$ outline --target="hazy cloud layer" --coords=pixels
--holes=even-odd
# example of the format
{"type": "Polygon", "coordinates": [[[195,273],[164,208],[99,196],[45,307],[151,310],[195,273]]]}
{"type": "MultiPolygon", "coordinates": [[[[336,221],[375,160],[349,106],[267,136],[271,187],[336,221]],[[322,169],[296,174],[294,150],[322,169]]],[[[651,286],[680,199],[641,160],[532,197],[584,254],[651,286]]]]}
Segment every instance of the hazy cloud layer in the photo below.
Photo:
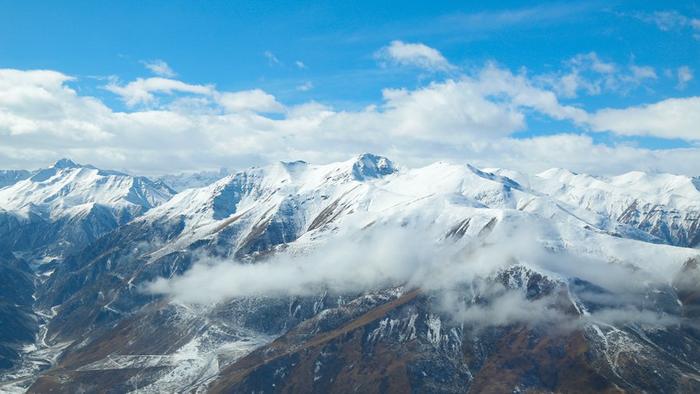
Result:
{"type": "MultiPolygon", "coordinates": [[[[576,325],[590,321],[601,321],[610,324],[634,322],[648,324],[677,324],[679,318],[643,308],[648,293],[654,288],[664,288],[683,261],[665,261],[663,265],[668,272],[661,274],[633,267],[631,263],[646,259],[630,254],[626,259],[620,251],[616,264],[601,258],[570,253],[565,250],[552,251],[549,246],[552,239],[558,238],[555,228],[542,221],[532,219],[515,226],[499,225],[486,239],[474,239],[464,242],[445,241],[441,232],[418,225],[406,227],[385,225],[377,225],[363,231],[343,233],[310,252],[293,254],[281,253],[267,260],[255,263],[245,263],[202,257],[191,269],[179,277],[152,282],[142,289],[151,293],[167,295],[182,303],[209,304],[224,301],[234,297],[261,296],[270,297],[307,296],[328,292],[332,294],[356,294],[364,291],[402,285],[434,294],[437,307],[454,318],[475,325],[504,325],[514,323],[576,325]],[[501,271],[519,265],[540,272],[564,286],[567,278],[577,278],[593,284],[604,291],[572,287],[579,299],[597,308],[584,316],[571,313],[571,299],[558,291],[529,299],[527,287],[506,289],[501,281],[492,279],[501,271]],[[477,298],[487,302],[475,304],[469,301],[477,298]]],[[[648,256],[649,260],[660,263],[655,256],[648,256]]]]}

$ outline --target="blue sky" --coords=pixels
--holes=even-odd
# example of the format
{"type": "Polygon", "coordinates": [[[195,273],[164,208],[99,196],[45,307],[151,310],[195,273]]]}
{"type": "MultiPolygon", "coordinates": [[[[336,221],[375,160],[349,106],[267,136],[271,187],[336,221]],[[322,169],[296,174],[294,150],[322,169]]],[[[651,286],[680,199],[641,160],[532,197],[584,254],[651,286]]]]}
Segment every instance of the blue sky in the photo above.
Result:
{"type": "MultiPolygon", "coordinates": [[[[83,112],[82,99],[96,100],[114,116],[161,117],[151,131],[154,141],[170,137],[157,129],[170,129],[163,118],[169,116],[175,128],[188,118],[199,129],[179,132],[204,141],[195,155],[180,144],[169,146],[182,170],[258,164],[277,159],[334,160],[358,150],[379,150],[412,164],[442,158],[496,165],[513,164],[499,156],[498,144],[542,143],[549,136],[586,137],[590,145],[607,155],[625,150],[625,161],[605,167],[553,158],[531,158],[549,165],[566,165],[599,172],[635,170],[630,150],[653,162],[639,166],[673,172],[674,167],[658,165],[670,156],[688,158],[678,172],[698,171],[700,164],[692,161],[700,134],[689,117],[676,125],[668,121],[695,109],[699,86],[694,74],[700,67],[700,7],[692,2],[502,2],[489,6],[476,1],[422,2],[336,2],[123,1],[110,3],[89,1],[56,2],[0,1],[0,68],[25,72],[21,78],[12,73],[6,84],[29,89],[37,80],[26,76],[33,70],[50,70],[63,76],[42,87],[57,100],[68,91],[75,93],[75,108],[60,103],[62,116],[38,127],[43,101],[0,103],[0,114],[16,123],[0,124],[0,139],[5,139],[5,152],[0,146],[0,164],[5,167],[40,166],[42,161],[65,155],[106,165],[143,172],[163,172],[156,145],[148,142],[141,129],[125,136],[111,129],[113,120],[87,125],[96,115],[83,112]],[[435,107],[436,124],[422,122],[415,132],[389,131],[384,142],[376,140],[384,121],[366,120],[367,106],[375,106],[381,114],[406,103],[387,99],[386,90],[433,93],[446,107],[435,107]],[[308,123],[296,131],[295,109],[321,105],[338,118],[314,131],[324,143],[308,149],[308,123]],[[218,100],[227,92],[262,92],[275,103],[258,108],[248,104],[231,110],[218,100]],[[368,121],[367,130],[375,129],[369,143],[347,137],[336,138],[332,127],[343,129],[344,112],[362,118],[349,121],[351,126],[368,121]],[[203,136],[202,112],[223,112],[224,121],[246,126],[230,134],[216,129],[203,136]],[[559,106],[585,110],[586,115],[561,114],[536,106],[534,94],[553,93],[559,106]],[[492,119],[480,124],[481,98],[501,107],[502,115],[522,116],[506,125],[492,119]],[[139,100],[123,89],[132,82],[151,78],[166,79],[188,85],[183,88],[152,80],[139,100]],[[478,89],[476,96],[442,97],[445,82],[470,80],[455,89],[478,89]],[[523,85],[519,91],[491,87],[495,79],[519,78],[523,85]],[[252,146],[286,140],[268,153],[252,146]],[[629,126],[623,117],[661,126],[629,126]],[[129,137],[133,143],[115,148],[110,139],[122,141],[129,137]],[[447,124],[440,119],[445,109],[454,116],[447,124]],[[522,98],[526,88],[540,89],[522,98]],[[615,108],[626,112],[598,114],[615,108]],[[481,140],[492,148],[476,147],[481,140]],[[467,133],[460,135],[460,119],[467,133]],[[210,92],[190,86],[211,87],[210,92]],[[26,127],[17,127],[19,116],[26,127]],[[644,107],[662,103],[659,109],[644,107]],[[202,149],[212,151],[200,158],[202,149]]],[[[416,124],[415,120],[399,117],[398,123],[416,124]]],[[[541,169],[534,164],[522,164],[525,170],[541,169]]],[[[326,121],[322,111],[316,109],[313,115],[326,121]]],[[[239,98],[252,101],[263,96],[239,98]]]]}

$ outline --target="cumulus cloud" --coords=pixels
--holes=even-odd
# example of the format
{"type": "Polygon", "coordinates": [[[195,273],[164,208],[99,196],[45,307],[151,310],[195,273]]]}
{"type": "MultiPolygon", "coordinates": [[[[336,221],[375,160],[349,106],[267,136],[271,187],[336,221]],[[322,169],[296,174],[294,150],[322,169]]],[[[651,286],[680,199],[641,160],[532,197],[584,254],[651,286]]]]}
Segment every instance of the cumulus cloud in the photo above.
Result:
{"type": "Polygon", "coordinates": [[[9,138],[32,142],[46,136],[63,140],[62,146],[79,142],[103,141],[112,135],[94,124],[94,120],[110,113],[110,109],[96,98],[79,96],[76,91],[65,85],[74,79],[59,72],[44,70],[39,70],[28,72],[4,69],[0,71],[0,136],[4,136],[3,147],[9,148],[9,138]]]}
{"type": "Polygon", "coordinates": [[[380,50],[374,55],[380,60],[387,63],[403,66],[411,66],[433,71],[447,71],[454,68],[444,56],[437,50],[421,43],[407,43],[396,40],[380,50]]]}
{"type": "Polygon", "coordinates": [[[693,174],[699,173],[698,148],[650,150],[623,145],[612,146],[593,143],[589,137],[571,134],[523,139],[512,138],[511,134],[528,129],[527,119],[533,115],[565,121],[595,130],[608,130],[625,135],[637,134],[697,140],[692,130],[695,98],[678,99],[676,117],[669,101],[632,108],[588,113],[583,108],[562,103],[555,92],[545,88],[524,73],[514,73],[493,63],[472,73],[410,89],[387,89],[382,92],[382,100],[365,108],[351,111],[337,109],[313,101],[287,106],[271,94],[258,89],[239,92],[219,91],[214,85],[199,85],[166,78],[140,78],[127,83],[111,80],[106,89],[121,97],[132,110],[123,112],[112,109],[98,98],[79,94],[71,85],[80,82],[64,74],[53,71],[0,70],[0,167],[36,168],[58,158],[67,156],[105,168],[119,168],[144,173],[158,173],[246,166],[280,160],[304,160],[320,163],[345,159],[359,152],[369,151],[386,155],[410,167],[444,159],[467,161],[486,166],[509,167],[526,171],[539,171],[555,166],[584,172],[601,173],[646,169],[693,174]],[[649,122],[641,125],[639,114],[649,122]]]}
{"type": "Polygon", "coordinates": [[[623,135],[648,135],[666,138],[680,138],[688,140],[700,140],[700,97],[681,98],[667,99],[656,103],[640,106],[630,107],[622,109],[604,109],[597,112],[591,117],[589,123],[593,129],[601,131],[608,130],[623,135]]]}
{"type": "Polygon", "coordinates": [[[161,77],[172,78],[178,75],[174,71],[165,61],[158,59],[155,60],[145,61],[142,62],[146,68],[152,72],[156,75],[161,77]]]}
{"type": "Polygon", "coordinates": [[[228,111],[235,112],[247,111],[276,113],[283,112],[285,109],[283,105],[278,102],[274,96],[259,89],[248,90],[250,91],[228,92],[218,94],[216,98],[217,102],[228,111]]]}

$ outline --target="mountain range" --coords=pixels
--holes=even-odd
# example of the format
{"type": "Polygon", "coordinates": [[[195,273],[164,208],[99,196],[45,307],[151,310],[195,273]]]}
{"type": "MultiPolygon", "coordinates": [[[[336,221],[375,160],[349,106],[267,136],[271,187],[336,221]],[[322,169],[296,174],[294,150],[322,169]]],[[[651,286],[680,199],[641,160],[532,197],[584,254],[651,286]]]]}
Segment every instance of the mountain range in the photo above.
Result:
{"type": "Polygon", "coordinates": [[[156,180],[62,160],[43,170],[0,172],[0,302],[0,392],[457,392],[696,392],[700,390],[700,250],[700,178],[635,172],[605,178],[556,168],[538,174],[441,162],[418,168],[404,168],[379,155],[363,154],[344,162],[316,165],[303,162],[283,162],[242,171],[166,176],[156,180]]]}

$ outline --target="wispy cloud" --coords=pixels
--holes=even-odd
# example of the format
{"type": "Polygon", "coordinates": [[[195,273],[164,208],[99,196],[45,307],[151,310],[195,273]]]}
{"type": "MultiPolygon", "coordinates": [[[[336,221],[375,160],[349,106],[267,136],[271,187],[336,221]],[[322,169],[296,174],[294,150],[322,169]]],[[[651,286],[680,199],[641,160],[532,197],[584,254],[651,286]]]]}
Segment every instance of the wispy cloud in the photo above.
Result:
{"type": "Polygon", "coordinates": [[[272,65],[277,65],[281,64],[280,60],[277,58],[275,54],[268,50],[264,51],[266,52],[263,52],[264,57],[267,59],[269,64],[272,65]]]}
{"type": "Polygon", "coordinates": [[[305,82],[297,86],[296,89],[303,92],[310,91],[314,86],[312,82],[308,81],[305,82]]]}
{"type": "Polygon", "coordinates": [[[142,64],[149,70],[158,76],[170,78],[174,77],[177,75],[174,71],[165,61],[159,59],[155,59],[157,60],[143,61],[142,60],[142,64]]]}
{"type": "Polygon", "coordinates": [[[614,62],[601,59],[596,52],[590,52],[577,55],[564,62],[563,68],[557,72],[536,76],[535,79],[544,86],[552,89],[561,96],[567,98],[574,98],[583,93],[589,95],[598,95],[604,92],[612,92],[626,94],[633,89],[658,78],[656,71],[653,67],[646,65],[639,65],[632,63],[625,65],[621,65],[614,62]]]}
{"type": "MultiPolygon", "coordinates": [[[[642,245],[643,251],[629,252],[625,246],[631,246],[635,241],[602,236],[596,239],[599,243],[587,250],[552,249],[550,245],[567,236],[557,228],[538,218],[520,216],[501,222],[486,236],[466,236],[462,242],[453,243],[442,236],[444,230],[432,216],[415,217],[408,226],[401,220],[388,220],[370,227],[364,226],[363,212],[358,212],[353,220],[346,221],[347,227],[321,243],[307,246],[302,253],[277,253],[268,259],[251,264],[206,257],[199,258],[190,270],[170,279],[160,278],[141,287],[146,292],[170,296],[178,303],[209,304],[224,301],[234,297],[265,296],[305,296],[327,292],[331,294],[355,294],[370,290],[405,285],[409,288],[419,288],[433,296],[437,309],[460,321],[481,326],[499,326],[517,323],[558,325],[563,326],[584,324],[591,321],[614,323],[642,322],[660,325],[678,323],[676,318],[645,309],[644,294],[650,286],[664,286],[668,278],[643,267],[655,266],[657,255],[669,251],[642,245]],[[497,278],[512,269],[555,274],[550,277],[577,278],[594,285],[601,290],[589,297],[584,288],[570,287],[571,291],[598,306],[591,316],[569,315],[558,290],[548,294],[545,290],[535,298],[527,296],[529,289],[510,288],[497,278]]],[[[679,253],[670,258],[666,256],[671,272],[684,261],[687,255],[679,253]]],[[[563,281],[558,286],[566,287],[563,281]]]]}
{"type": "Polygon", "coordinates": [[[189,84],[178,80],[156,77],[151,78],[139,78],[122,86],[116,81],[112,81],[104,87],[109,91],[120,96],[125,103],[131,107],[141,104],[153,104],[156,100],[154,93],[171,94],[178,92],[205,95],[210,95],[214,91],[212,86],[189,84]]]}
{"type": "Polygon", "coordinates": [[[694,77],[693,71],[690,67],[686,66],[682,66],[677,69],[676,73],[677,81],[678,79],[677,88],[681,90],[685,89],[687,85],[694,77]]]}
{"type": "Polygon", "coordinates": [[[532,25],[545,22],[561,22],[567,18],[577,15],[581,15],[582,12],[596,8],[596,2],[568,2],[564,3],[555,3],[545,4],[529,7],[488,11],[472,13],[458,13],[445,16],[440,19],[442,23],[442,29],[492,30],[498,30],[511,27],[523,25],[532,25]]]}
{"type": "Polygon", "coordinates": [[[438,50],[421,43],[406,43],[402,41],[395,40],[375,53],[375,57],[383,64],[394,64],[402,66],[411,66],[431,71],[448,71],[455,68],[449,62],[438,50]]]}
{"type": "MultiPolygon", "coordinates": [[[[545,4],[528,7],[511,8],[474,12],[459,12],[446,14],[417,21],[390,23],[344,35],[343,39],[351,41],[364,41],[389,40],[398,37],[416,39],[428,36],[433,37],[442,37],[447,36],[453,41],[468,37],[459,33],[491,32],[532,26],[565,23],[573,18],[579,18],[584,14],[593,10],[598,10],[603,3],[598,1],[588,1],[584,2],[566,2],[545,4]]],[[[475,39],[472,35],[469,39],[475,39]]]]}
{"type": "Polygon", "coordinates": [[[644,22],[653,24],[657,26],[657,28],[663,31],[680,31],[690,29],[695,39],[700,39],[700,19],[696,17],[687,16],[675,10],[666,10],[664,11],[658,11],[650,13],[634,13],[633,16],[638,19],[644,22]]]}

